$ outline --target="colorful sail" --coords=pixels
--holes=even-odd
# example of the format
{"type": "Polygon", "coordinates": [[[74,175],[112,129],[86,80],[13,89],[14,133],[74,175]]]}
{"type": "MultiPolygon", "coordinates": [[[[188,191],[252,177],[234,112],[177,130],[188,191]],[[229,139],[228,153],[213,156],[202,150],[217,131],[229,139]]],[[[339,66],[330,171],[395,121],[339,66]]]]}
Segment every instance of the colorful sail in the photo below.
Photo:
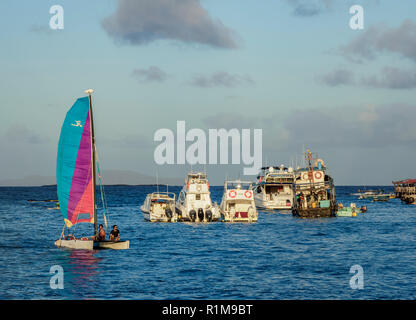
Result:
{"type": "Polygon", "coordinates": [[[68,112],[62,127],[59,141],[57,159],[57,170],[56,174],[57,182],[57,189],[60,208],[67,226],[70,227],[76,224],[85,222],[94,223],[94,192],[93,173],[94,167],[92,153],[92,132],[90,115],[89,100],[88,96],[78,99],[68,112]]]}

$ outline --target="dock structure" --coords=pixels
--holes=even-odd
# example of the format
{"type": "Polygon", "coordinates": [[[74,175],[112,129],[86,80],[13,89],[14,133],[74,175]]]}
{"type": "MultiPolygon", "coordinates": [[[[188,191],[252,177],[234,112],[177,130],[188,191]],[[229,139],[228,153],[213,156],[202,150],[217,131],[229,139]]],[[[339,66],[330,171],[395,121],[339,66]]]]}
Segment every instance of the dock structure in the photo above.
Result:
{"type": "Polygon", "coordinates": [[[400,198],[400,199],[408,204],[416,204],[416,179],[407,179],[399,181],[394,181],[392,182],[394,186],[394,193],[396,198],[400,198]]]}

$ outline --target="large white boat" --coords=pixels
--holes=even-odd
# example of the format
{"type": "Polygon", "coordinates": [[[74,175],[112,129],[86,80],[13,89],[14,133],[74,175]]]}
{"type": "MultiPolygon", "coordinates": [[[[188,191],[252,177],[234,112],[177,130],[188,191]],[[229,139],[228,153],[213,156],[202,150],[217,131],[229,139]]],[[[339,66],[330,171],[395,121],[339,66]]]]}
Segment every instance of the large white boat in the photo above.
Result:
{"type": "Polygon", "coordinates": [[[220,212],[222,216],[222,220],[225,222],[257,222],[258,218],[258,213],[255,204],[252,190],[252,183],[250,182],[237,180],[235,181],[225,181],[224,186],[224,191],[221,204],[220,205],[220,212]]]}
{"type": "Polygon", "coordinates": [[[141,210],[146,221],[155,222],[177,222],[177,214],[175,211],[175,194],[170,192],[155,192],[147,195],[145,200],[142,206],[141,205],[141,210]]]}
{"type": "Polygon", "coordinates": [[[217,221],[221,218],[217,204],[212,202],[209,189],[209,183],[206,176],[206,173],[198,172],[189,172],[185,180],[185,184],[180,193],[176,203],[176,212],[178,215],[178,219],[182,221],[205,222],[217,221]]]}
{"type": "Polygon", "coordinates": [[[262,167],[257,181],[253,188],[254,200],[257,208],[262,209],[274,210],[275,209],[291,210],[293,203],[293,189],[294,177],[295,179],[293,168],[286,168],[283,164],[279,167],[262,167]]]}

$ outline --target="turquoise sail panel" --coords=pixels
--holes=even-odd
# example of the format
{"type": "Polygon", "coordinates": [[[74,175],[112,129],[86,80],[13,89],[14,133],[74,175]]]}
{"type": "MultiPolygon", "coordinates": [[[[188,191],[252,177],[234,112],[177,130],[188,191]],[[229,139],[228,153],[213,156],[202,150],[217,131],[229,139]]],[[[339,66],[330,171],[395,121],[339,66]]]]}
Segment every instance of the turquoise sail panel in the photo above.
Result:
{"type": "Polygon", "coordinates": [[[91,132],[89,110],[89,97],[84,97],[77,100],[68,112],[62,126],[58,147],[56,173],[58,198],[61,212],[68,227],[80,222],[91,222],[94,212],[92,175],[93,165],[92,163],[91,132]]]}

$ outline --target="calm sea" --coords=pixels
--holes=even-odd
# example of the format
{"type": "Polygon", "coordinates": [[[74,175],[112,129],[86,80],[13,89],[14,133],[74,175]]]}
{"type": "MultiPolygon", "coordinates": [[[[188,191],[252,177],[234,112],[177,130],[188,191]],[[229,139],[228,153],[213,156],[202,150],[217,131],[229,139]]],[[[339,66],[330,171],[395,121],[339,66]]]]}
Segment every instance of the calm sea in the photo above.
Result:
{"type": "MultiPolygon", "coordinates": [[[[301,219],[276,212],[259,212],[259,222],[251,224],[202,223],[192,224],[179,223],[171,224],[144,222],[140,209],[146,194],[156,189],[150,186],[106,186],[106,192],[110,215],[110,224],[117,224],[121,231],[121,237],[130,240],[130,250],[122,251],[105,250],[88,252],[57,249],[52,242],[58,238],[63,226],[61,211],[51,209],[55,204],[27,202],[28,199],[56,199],[56,187],[0,187],[0,299],[414,299],[416,295],[416,206],[405,205],[395,198],[386,203],[374,203],[351,196],[359,187],[336,187],[337,199],[347,205],[351,202],[368,206],[368,212],[352,218],[301,219]],[[361,291],[350,288],[350,266],[361,265],[364,271],[364,287],[361,291]],[[64,271],[64,289],[50,289],[50,267],[60,265],[64,271]]],[[[222,187],[211,187],[213,201],[221,202],[222,187]]],[[[87,233],[93,228],[86,224],[80,225],[78,231],[87,233]]],[[[171,187],[169,191],[179,193],[180,187],[171,187]]],[[[384,191],[392,191],[392,187],[384,187],[384,191]]]]}

